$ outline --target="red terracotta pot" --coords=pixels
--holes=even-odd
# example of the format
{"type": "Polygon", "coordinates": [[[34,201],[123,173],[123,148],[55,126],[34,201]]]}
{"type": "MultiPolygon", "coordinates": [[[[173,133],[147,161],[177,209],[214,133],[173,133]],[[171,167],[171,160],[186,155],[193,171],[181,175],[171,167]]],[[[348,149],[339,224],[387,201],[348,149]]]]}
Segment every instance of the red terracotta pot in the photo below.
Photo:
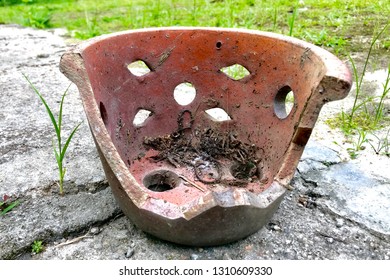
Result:
{"type": "Polygon", "coordinates": [[[228,243],[252,234],[266,224],[281,202],[322,107],[327,102],[345,97],[351,88],[351,74],[343,63],[327,51],[308,43],[290,37],[269,33],[236,29],[206,28],[160,28],[127,31],[99,37],[84,42],[63,55],[60,65],[61,71],[78,86],[90,127],[108,180],[121,209],[141,229],[160,238],[181,244],[203,246],[228,243]],[[133,62],[144,63],[148,71],[140,72],[128,68],[133,62]],[[239,70],[245,74],[238,77],[225,72],[225,68],[233,65],[239,70]]]}

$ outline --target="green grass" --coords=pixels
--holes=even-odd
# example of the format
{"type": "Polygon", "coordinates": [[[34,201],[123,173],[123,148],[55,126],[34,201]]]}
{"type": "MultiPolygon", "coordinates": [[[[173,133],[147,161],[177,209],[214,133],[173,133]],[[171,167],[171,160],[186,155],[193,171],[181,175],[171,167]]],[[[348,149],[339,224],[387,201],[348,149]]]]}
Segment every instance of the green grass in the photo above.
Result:
{"type": "Polygon", "coordinates": [[[1,199],[0,202],[0,216],[2,216],[9,212],[10,211],[20,203],[17,201],[10,201],[9,197],[7,195],[3,195],[2,201],[1,199]]]}
{"type": "Polygon", "coordinates": [[[381,137],[377,136],[375,133],[371,133],[371,134],[374,138],[375,139],[370,138],[369,140],[368,138],[368,142],[371,147],[377,155],[382,154],[387,155],[385,156],[390,156],[390,137],[389,139],[390,133],[390,127],[387,131],[387,133],[381,137]]]}
{"type": "MultiPolygon", "coordinates": [[[[58,27],[66,27],[74,37],[84,39],[107,33],[123,30],[150,27],[173,26],[200,26],[237,27],[276,32],[307,40],[336,52],[346,54],[348,47],[355,48],[350,41],[356,34],[363,35],[372,34],[375,27],[383,25],[389,20],[387,15],[390,14],[390,2],[386,0],[373,1],[351,0],[335,0],[331,1],[319,0],[305,0],[303,5],[298,1],[277,0],[273,1],[235,0],[134,0],[101,1],[97,0],[51,0],[47,1],[39,0],[0,0],[0,23],[15,23],[39,28],[58,27]]],[[[389,45],[388,40],[382,43],[384,47],[389,45]]]]}
{"type": "Polygon", "coordinates": [[[66,173],[66,169],[63,164],[65,158],[66,152],[72,139],[74,135],[77,131],[81,123],[74,127],[65,142],[65,145],[62,141],[63,136],[62,133],[62,126],[63,106],[64,100],[70,86],[66,89],[62,96],[59,109],[58,118],[56,119],[52,111],[44,98],[37,89],[31,82],[26,75],[23,74],[24,77],[30,85],[43,104],[50,119],[51,120],[56,137],[56,141],[52,140],[54,154],[59,172],[59,191],[62,196],[63,194],[63,186],[64,178],[66,173]]]}
{"type": "MultiPolygon", "coordinates": [[[[389,130],[384,138],[379,138],[375,133],[379,130],[389,127],[390,123],[389,113],[390,111],[386,106],[385,102],[388,98],[390,91],[390,62],[389,60],[385,80],[382,84],[382,91],[380,96],[375,96],[367,95],[362,86],[367,67],[369,62],[372,58],[369,51],[366,57],[362,72],[359,73],[354,60],[350,58],[353,70],[353,75],[355,79],[355,88],[354,103],[350,111],[343,110],[333,118],[326,120],[327,124],[332,128],[339,127],[354,146],[347,149],[352,159],[356,158],[359,152],[365,148],[364,143],[368,143],[376,154],[380,154],[383,149],[385,156],[390,156],[389,149],[389,130]],[[367,137],[370,133],[375,139],[367,137]]],[[[371,47],[379,37],[384,28],[380,33],[372,39],[371,47]]]]}
{"type": "Polygon", "coordinates": [[[31,248],[32,253],[38,254],[42,252],[44,250],[43,241],[37,240],[36,240],[32,243],[31,248]]]}
{"type": "Polygon", "coordinates": [[[355,62],[350,56],[349,59],[352,67],[352,71],[355,83],[355,92],[353,105],[350,111],[345,111],[343,110],[333,118],[326,120],[331,127],[340,127],[341,129],[347,136],[351,135],[358,135],[358,139],[355,142],[356,150],[359,150],[362,145],[366,140],[367,133],[377,130],[389,125],[389,119],[386,113],[385,102],[390,91],[390,61],[388,61],[386,78],[382,85],[382,91],[380,96],[372,96],[366,93],[363,87],[364,80],[368,67],[373,59],[372,52],[377,42],[385,32],[390,25],[390,22],[373,35],[364,62],[362,70],[361,69],[360,73],[355,62]]]}

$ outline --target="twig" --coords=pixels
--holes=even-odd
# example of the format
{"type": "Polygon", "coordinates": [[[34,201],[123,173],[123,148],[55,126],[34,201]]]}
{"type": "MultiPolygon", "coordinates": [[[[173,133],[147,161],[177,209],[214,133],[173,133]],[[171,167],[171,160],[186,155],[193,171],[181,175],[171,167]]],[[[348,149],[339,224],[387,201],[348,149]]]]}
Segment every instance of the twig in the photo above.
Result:
{"type": "Polygon", "coordinates": [[[182,175],[180,175],[178,176],[186,182],[190,184],[196,188],[203,192],[207,191],[200,186],[189,180],[189,179],[182,175]]]}
{"type": "Polygon", "coordinates": [[[53,247],[56,248],[57,248],[72,244],[77,242],[85,238],[91,238],[92,236],[88,233],[82,236],[77,237],[71,240],[69,240],[65,242],[59,244],[53,247]]]}
{"type": "Polygon", "coordinates": [[[332,236],[328,234],[321,232],[317,230],[316,232],[320,235],[327,238],[331,238],[337,241],[342,243],[346,243],[347,242],[337,237],[332,236]]]}

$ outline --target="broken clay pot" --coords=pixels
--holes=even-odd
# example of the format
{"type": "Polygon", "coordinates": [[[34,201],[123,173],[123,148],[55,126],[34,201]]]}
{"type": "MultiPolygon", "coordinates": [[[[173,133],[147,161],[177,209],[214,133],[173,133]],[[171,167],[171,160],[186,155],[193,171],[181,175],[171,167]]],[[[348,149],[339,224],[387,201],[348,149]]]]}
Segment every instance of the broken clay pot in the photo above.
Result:
{"type": "Polygon", "coordinates": [[[78,87],[91,130],[110,186],[123,212],[142,230],[163,239],[177,243],[198,246],[225,244],[245,237],[259,230],[277,209],[284,195],[322,107],[326,102],[346,97],[351,87],[351,75],[345,65],[330,53],[316,46],[290,37],[264,32],[235,29],[207,28],[156,28],[123,32],[102,36],[86,41],[64,54],[59,68],[78,87]]]}

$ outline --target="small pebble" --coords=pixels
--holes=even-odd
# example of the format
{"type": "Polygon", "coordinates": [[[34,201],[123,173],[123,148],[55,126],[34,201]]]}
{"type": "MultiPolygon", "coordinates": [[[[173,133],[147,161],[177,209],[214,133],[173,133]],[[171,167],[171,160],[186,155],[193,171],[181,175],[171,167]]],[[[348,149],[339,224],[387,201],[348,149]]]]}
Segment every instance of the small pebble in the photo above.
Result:
{"type": "Polygon", "coordinates": [[[232,260],[232,259],[228,253],[224,253],[222,259],[225,260],[232,260]]]}
{"type": "Polygon", "coordinates": [[[125,255],[127,257],[125,258],[130,258],[134,255],[135,251],[134,249],[130,247],[127,251],[125,255]]]}
{"type": "Polygon", "coordinates": [[[292,241],[291,240],[287,240],[284,242],[288,245],[292,243],[292,241]]]}
{"type": "Polygon", "coordinates": [[[277,225],[274,225],[273,228],[275,231],[280,231],[281,229],[281,227],[277,225]]]}
{"type": "Polygon", "coordinates": [[[47,54],[39,54],[38,53],[37,58],[47,58],[51,55],[47,54]]]}
{"type": "Polygon", "coordinates": [[[114,254],[112,257],[112,259],[119,260],[121,259],[121,255],[119,254],[114,254]]]}
{"type": "Polygon", "coordinates": [[[191,258],[190,256],[191,260],[198,260],[199,259],[199,255],[195,254],[191,254],[191,258]]]}
{"type": "Polygon", "coordinates": [[[336,226],[337,228],[341,228],[344,224],[344,220],[339,218],[340,219],[336,219],[336,226]]]}
{"type": "Polygon", "coordinates": [[[320,242],[322,239],[320,237],[316,236],[314,238],[315,243],[316,242],[320,242]]]}
{"type": "Polygon", "coordinates": [[[95,235],[97,235],[100,231],[101,230],[97,227],[92,227],[90,230],[90,234],[95,235]]]}
{"type": "Polygon", "coordinates": [[[333,243],[334,241],[334,239],[332,238],[328,238],[326,239],[329,243],[333,243]]]}

